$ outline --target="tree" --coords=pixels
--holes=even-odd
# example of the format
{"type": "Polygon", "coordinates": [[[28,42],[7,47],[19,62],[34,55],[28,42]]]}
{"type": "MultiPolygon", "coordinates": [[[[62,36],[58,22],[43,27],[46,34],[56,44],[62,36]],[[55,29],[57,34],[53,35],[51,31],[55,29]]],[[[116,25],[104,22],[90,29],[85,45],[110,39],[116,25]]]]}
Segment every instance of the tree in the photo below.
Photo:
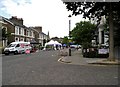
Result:
{"type": "Polygon", "coordinates": [[[114,36],[115,42],[115,46],[120,46],[120,29],[117,28],[115,31],[115,38],[114,36]]]}
{"type": "Polygon", "coordinates": [[[67,36],[66,35],[63,39],[62,43],[68,45],[69,44],[69,40],[67,36]]]}
{"type": "Polygon", "coordinates": [[[72,11],[72,15],[76,15],[83,14],[83,18],[84,18],[88,17],[89,19],[92,18],[97,17],[98,24],[99,23],[101,19],[101,15],[102,16],[106,15],[104,16],[108,17],[109,21],[109,38],[110,36],[109,43],[109,50],[110,48],[109,53],[109,58],[107,58],[111,61],[115,61],[114,48],[114,38],[113,40],[114,36],[113,29],[114,28],[113,24],[114,14],[113,14],[115,11],[116,15],[119,15],[120,11],[119,9],[120,7],[120,2],[65,2],[63,3],[67,6],[66,7],[68,10],[69,12],[69,10],[72,11]]]}
{"type": "MultiPolygon", "coordinates": [[[[120,17],[118,18],[118,15],[115,15],[116,13],[114,13],[114,15],[115,16],[113,20],[113,24],[114,24],[114,45],[115,47],[120,46],[120,17]]],[[[105,32],[109,32],[108,18],[106,18],[106,22],[104,26],[104,30],[105,32]]],[[[109,33],[106,33],[108,35],[109,33]]],[[[120,15],[119,15],[120,16],[120,15]]]]}
{"type": "Polygon", "coordinates": [[[72,31],[71,34],[73,41],[74,41],[78,44],[92,43],[91,42],[92,38],[93,40],[94,35],[94,31],[96,27],[93,23],[92,25],[89,21],[82,21],[78,23],[77,22],[75,27],[72,31]]]}
{"type": "Polygon", "coordinates": [[[115,41],[113,42],[115,42],[115,46],[120,46],[120,11],[119,13],[118,11],[119,15],[116,15],[116,12],[112,13],[114,14],[114,19],[113,20],[115,28],[114,31],[115,29],[115,36],[114,37],[115,41]]]}
{"type": "Polygon", "coordinates": [[[2,40],[6,40],[11,34],[6,32],[6,29],[4,27],[2,30],[2,40]]]}

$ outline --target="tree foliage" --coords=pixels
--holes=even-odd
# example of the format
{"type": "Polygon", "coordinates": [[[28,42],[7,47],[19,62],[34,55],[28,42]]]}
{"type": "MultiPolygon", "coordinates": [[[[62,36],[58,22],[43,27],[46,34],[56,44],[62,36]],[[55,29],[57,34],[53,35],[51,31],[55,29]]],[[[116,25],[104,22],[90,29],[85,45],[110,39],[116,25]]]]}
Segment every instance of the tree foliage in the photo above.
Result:
{"type": "Polygon", "coordinates": [[[106,17],[109,16],[110,7],[110,3],[112,7],[112,11],[115,12],[117,13],[115,14],[120,14],[119,12],[120,12],[119,10],[120,6],[120,2],[111,2],[113,3],[109,2],[64,2],[64,4],[65,4],[67,9],[69,10],[67,11],[72,11],[72,15],[76,15],[74,16],[81,14],[83,14],[83,18],[90,18],[88,19],[95,18],[96,16],[98,23],[100,20],[102,15],[103,17],[105,14],[106,17]]]}
{"type": "Polygon", "coordinates": [[[96,27],[93,23],[92,25],[88,20],[88,22],[86,21],[82,21],[78,23],[77,22],[75,27],[72,31],[71,34],[73,41],[74,41],[78,44],[89,43],[91,43],[91,39],[92,40],[94,35],[94,31],[96,27]]]}
{"type": "Polygon", "coordinates": [[[67,44],[69,44],[69,40],[67,36],[66,35],[63,39],[62,43],[65,44],[69,45],[67,44]]]}
{"type": "Polygon", "coordinates": [[[2,30],[2,40],[6,40],[11,34],[6,32],[6,29],[4,27],[2,30]]]}

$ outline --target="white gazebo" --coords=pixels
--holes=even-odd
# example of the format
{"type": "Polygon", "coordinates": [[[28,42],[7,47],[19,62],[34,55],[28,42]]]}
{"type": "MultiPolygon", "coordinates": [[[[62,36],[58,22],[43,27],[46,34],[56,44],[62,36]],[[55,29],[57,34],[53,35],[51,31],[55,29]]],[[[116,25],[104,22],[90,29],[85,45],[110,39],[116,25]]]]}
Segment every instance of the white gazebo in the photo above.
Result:
{"type": "Polygon", "coordinates": [[[46,47],[49,46],[53,46],[55,51],[56,50],[57,50],[56,46],[58,46],[59,50],[61,45],[62,47],[62,44],[56,41],[52,40],[46,43],[45,44],[44,50],[46,50],[46,47]]]}

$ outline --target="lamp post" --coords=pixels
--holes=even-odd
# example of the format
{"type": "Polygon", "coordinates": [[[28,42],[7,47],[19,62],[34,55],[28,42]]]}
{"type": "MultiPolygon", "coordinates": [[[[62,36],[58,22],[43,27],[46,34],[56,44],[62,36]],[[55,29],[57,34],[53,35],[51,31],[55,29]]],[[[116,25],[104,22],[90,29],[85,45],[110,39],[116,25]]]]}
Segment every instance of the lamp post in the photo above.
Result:
{"type": "MultiPolygon", "coordinates": [[[[70,40],[70,35],[71,23],[71,18],[70,20],[71,16],[72,15],[67,16],[69,17],[69,38],[70,40]]],[[[69,41],[69,56],[71,56],[71,52],[70,43],[69,41]]]]}

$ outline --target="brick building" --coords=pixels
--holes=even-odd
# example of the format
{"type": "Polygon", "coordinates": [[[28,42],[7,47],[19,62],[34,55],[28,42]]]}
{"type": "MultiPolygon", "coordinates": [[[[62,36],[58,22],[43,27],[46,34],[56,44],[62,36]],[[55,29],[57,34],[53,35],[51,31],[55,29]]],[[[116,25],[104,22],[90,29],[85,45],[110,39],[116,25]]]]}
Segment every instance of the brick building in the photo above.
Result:
{"type": "MultiPolygon", "coordinates": [[[[1,21],[2,26],[1,29],[3,30],[4,29],[7,33],[8,35],[9,33],[9,36],[3,40],[2,38],[3,47],[8,45],[9,43],[19,41],[24,41],[34,43],[41,43],[42,45],[43,38],[41,38],[42,36],[41,35],[42,31],[42,27],[40,26],[30,27],[26,27],[23,23],[23,19],[22,18],[18,18],[15,16],[13,16],[9,19],[8,19],[4,17],[0,16],[2,20],[1,21]]],[[[47,38],[47,35],[46,36],[47,38]]]]}

